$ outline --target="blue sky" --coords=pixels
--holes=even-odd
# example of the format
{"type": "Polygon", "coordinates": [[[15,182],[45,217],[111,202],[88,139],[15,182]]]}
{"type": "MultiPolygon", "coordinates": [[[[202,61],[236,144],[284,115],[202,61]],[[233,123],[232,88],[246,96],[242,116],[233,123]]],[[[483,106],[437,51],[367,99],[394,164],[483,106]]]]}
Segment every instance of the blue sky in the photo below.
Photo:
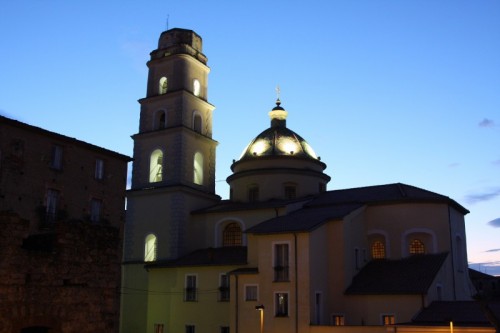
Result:
{"type": "Polygon", "coordinates": [[[225,177],[230,176],[230,165],[252,138],[269,126],[268,112],[275,104],[277,84],[281,87],[282,106],[289,112],[287,125],[307,140],[328,167],[326,171],[332,178],[328,188],[333,189],[402,182],[449,196],[471,211],[466,217],[468,252],[471,267],[490,274],[500,274],[500,2],[492,0],[465,1],[457,0],[275,1],[88,1],[17,0],[0,3],[0,114],[132,156],[132,135],[138,131],[139,107],[137,100],[145,97],[148,53],[156,48],[160,33],[168,27],[192,29],[202,36],[211,72],[209,78],[209,101],[215,105],[213,136],[219,143],[217,154],[217,191],[224,199],[229,195],[225,177]]]}

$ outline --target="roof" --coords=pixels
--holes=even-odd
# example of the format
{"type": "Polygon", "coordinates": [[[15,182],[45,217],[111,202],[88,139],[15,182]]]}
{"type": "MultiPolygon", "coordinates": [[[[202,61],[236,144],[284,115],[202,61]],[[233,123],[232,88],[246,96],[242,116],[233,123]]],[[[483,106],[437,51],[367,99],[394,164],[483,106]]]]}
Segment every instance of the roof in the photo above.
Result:
{"type": "Polygon", "coordinates": [[[300,198],[287,200],[275,199],[266,201],[244,202],[235,202],[228,200],[222,200],[215,205],[197,210],[193,211],[192,214],[216,213],[220,212],[233,211],[240,211],[275,208],[279,208],[286,207],[287,205],[303,201],[307,201],[312,199],[312,197],[304,197],[300,198]]]}
{"type": "Polygon", "coordinates": [[[307,232],[315,229],[326,222],[341,219],[352,212],[362,207],[362,204],[347,204],[343,205],[320,207],[307,207],[293,212],[287,215],[277,217],[263,222],[246,230],[247,233],[260,234],[295,232],[307,232]]]}
{"type": "Polygon", "coordinates": [[[247,247],[238,247],[205,248],[197,250],[177,259],[165,261],[157,261],[144,266],[148,269],[171,267],[203,266],[213,266],[236,265],[247,265],[247,247]]]}
{"type": "Polygon", "coordinates": [[[432,202],[447,203],[453,206],[464,214],[470,213],[467,209],[448,197],[434,192],[401,183],[395,183],[391,184],[337,190],[324,192],[309,204],[311,206],[317,206],[337,204],[350,203],[378,204],[396,202],[432,202]]]}
{"type": "Polygon", "coordinates": [[[441,253],[439,254],[413,255],[399,260],[374,260],[365,265],[361,270],[354,278],[351,285],[346,289],[346,294],[352,295],[356,294],[361,295],[409,294],[426,294],[449,253],[441,253]]]}
{"type": "MultiPolygon", "coordinates": [[[[476,301],[437,301],[432,303],[426,308],[423,309],[412,321],[413,324],[424,325],[440,325],[453,321],[454,325],[461,326],[473,325],[476,326],[491,326],[491,321],[489,320],[485,309],[481,303],[476,301]]],[[[500,303],[493,303],[488,304],[488,308],[493,311],[492,314],[498,318],[500,318],[500,303]]]]}
{"type": "Polygon", "coordinates": [[[105,154],[112,155],[115,157],[128,162],[133,160],[130,157],[114,151],[109,150],[105,148],[98,146],[73,138],[57,133],[49,131],[45,129],[31,125],[9,118],[0,115],[0,123],[5,123],[11,126],[23,129],[29,131],[37,133],[41,135],[50,137],[73,144],[81,146],[87,149],[90,149],[105,154]]]}

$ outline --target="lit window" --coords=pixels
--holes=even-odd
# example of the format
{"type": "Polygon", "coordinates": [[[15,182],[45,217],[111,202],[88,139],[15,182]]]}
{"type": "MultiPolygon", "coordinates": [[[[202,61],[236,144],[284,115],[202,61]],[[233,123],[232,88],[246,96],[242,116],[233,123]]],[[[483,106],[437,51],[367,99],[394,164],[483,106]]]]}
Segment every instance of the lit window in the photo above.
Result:
{"type": "Polygon", "coordinates": [[[54,189],[49,189],[47,190],[46,199],[46,221],[49,222],[53,222],[56,220],[59,203],[59,199],[60,195],[59,191],[58,191],[54,189]]]}
{"type": "Polygon", "coordinates": [[[386,257],[385,254],[385,244],[380,241],[374,241],[371,248],[372,256],[373,259],[383,259],[386,257]]]}
{"type": "Polygon", "coordinates": [[[186,325],[185,328],[185,333],[195,333],[195,325],[186,325]]]}
{"type": "Polygon", "coordinates": [[[104,161],[101,159],[96,159],[95,168],[95,175],[94,175],[96,180],[103,180],[104,176],[104,161]]]}
{"type": "Polygon", "coordinates": [[[60,170],[62,169],[62,164],[63,150],[61,146],[55,145],[52,148],[52,153],[51,166],[53,169],[60,170]]]}
{"type": "Polygon", "coordinates": [[[90,203],[90,220],[93,222],[98,222],[101,220],[102,208],[102,201],[98,199],[92,199],[90,203]]]}
{"type": "Polygon", "coordinates": [[[194,156],[193,171],[193,180],[195,184],[202,185],[203,183],[203,156],[200,152],[196,152],[194,156]]]}
{"type": "Polygon", "coordinates": [[[344,326],[345,324],[345,319],[344,315],[332,315],[332,325],[337,326],[344,326]]]}
{"type": "Polygon", "coordinates": [[[274,247],[274,281],[289,281],[289,248],[288,244],[275,244],[274,247]]]}
{"type": "Polygon", "coordinates": [[[200,94],[201,87],[200,83],[198,79],[194,79],[193,82],[193,93],[195,96],[199,96],[200,94]]]}
{"type": "Polygon", "coordinates": [[[259,189],[257,186],[253,186],[249,188],[248,193],[248,198],[249,202],[255,202],[259,200],[259,189]]]}
{"type": "Polygon", "coordinates": [[[164,324],[159,324],[155,323],[154,326],[154,333],[163,333],[164,331],[164,324]]]}
{"type": "Polygon", "coordinates": [[[394,325],[395,323],[395,319],[394,315],[382,315],[382,321],[383,325],[394,325]]]}
{"type": "Polygon", "coordinates": [[[245,288],[245,301],[257,301],[258,299],[258,286],[256,285],[246,285],[245,288]]]}
{"type": "Polygon", "coordinates": [[[241,246],[242,244],[242,232],[241,228],[238,223],[233,222],[229,224],[224,228],[223,233],[223,246],[241,246]]]}
{"type": "Polygon", "coordinates": [[[153,234],[148,234],[145,240],[145,248],[144,261],[149,262],[155,261],[157,256],[157,239],[155,235],[153,234]]]}
{"type": "Polygon", "coordinates": [[[202,131],[202,118],[199,112],[195,111],[193,115],[193,130],[199,133],[203,132],[202,131]]]}
{"type": "Polygon", "coordinates": [[[159,94],[165,94],[167,91],[167,79],[166,77],[162,77],[159,81],[159,94]]]}
{"type": "Polygon", "coordinates": [[[281,317],[288,316],[288,293],[276,293],[275,296],[275,307],[276,313],[274,314],[278,317],[281,317]]]}
{"type": "Polygon", "coordinates": [[[220,276],[219,287],[219,301],[229,301],[230,297],[229,277],[229,276],[225,274],[221,274],[220,276]]]}
{"type": "Polygon", "coordinates": [[[190,302],[197,301],[197,276],[195,275],[186,275],[185,286],[185,301],[190,302]]]}
{"type": "Polygon", "coordinates": [[[421,240],[417,239],[413,239],[410,243],[410,247],[409,250],[410,254],[425,254],[425,246],[423,242],[421,240]]]}
{"type": "Polygon", "coordinates": [[[284,191],[285,199],[295,199],[296,197],[296,186],[292,185],[287,185],[284,187],[284,191]]]}
{"type": "Polygon", "coordinates": [[[163,177],[163,171],[162,173],[163,165],[163,152],[158,149],[153,151],[150,157],[150,169],[149,182],[157,182],[162,181],[163,177]]]}

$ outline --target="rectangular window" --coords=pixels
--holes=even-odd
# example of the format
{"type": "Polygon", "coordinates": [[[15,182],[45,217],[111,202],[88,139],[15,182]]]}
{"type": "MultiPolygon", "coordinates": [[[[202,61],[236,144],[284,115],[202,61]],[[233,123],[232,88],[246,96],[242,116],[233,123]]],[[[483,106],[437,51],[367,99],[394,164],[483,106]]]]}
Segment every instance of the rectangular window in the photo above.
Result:
{"type": "Polygon", "coordinates": [[[255,202],[259,200],[259,188],[255,186],[256,187],[253,187],[249,188],[248,193],[248,198],[249,202],[255,202]]]}
{"type": "Polygon", "coordinates": [[[296,197],[296,187],[292,185],[286,185],[284,189],[285,199],[295,199],[296,197]]]}
{"type": "Polygon", "coordinates": [[[230,332],[229,327],[230,326],[221,326],[220,329],[220,333],[228,333],[230,332]]]}
{"type": "Polygon", "coordinates": [[[154,333],[163,333],[164,331],[164,324],[159,324],[155,323],[154,326],[154,333]]]}
{"type": "Polygon", "coordinates": [[[391,325],[395,324],[395,319],[394,315],[382,315],[382,321],[383,325],[391,325]]]}
{"type": "Polygon", "coordinates": [[[284,317],[288,316],[288,293],[276,293],[275,296],[275,313],[276,317],[284,317]]]}
{"type": "Polygon", "coordinates": [[[185,333],[195,333],[195,325],[185,325],[185,333]]]}
{"type": "Polygon", "coordinates": [[[345,319],[344,315],[341,315],[335,314],[333,315],[332,316],[332,325],[337,326],[344,326],[345,324],[345,319]]]}
{"type": "Polygon", "coordinates": [[[51,168],[58,170],[62,170],[62,169],[63,150],[61,146],[55,145],[52,148],[52,155],[51,164],[51,168]]]}
{"type": "Polygon", "coordinates": [[[104,178],[104,161],[101,159],[96,159],[95,168],[95,175],[94,175],[96,180],[103,180],[104,178]]]}
{"type": "Polygon", "coordinates": [[[102,210],[102,201],[98,199],[92,199],[90,203],[90,220],[93,222],[98,222],[101,220],[102,210]]]}
{"type": "Polygon", "coordinates": [[[197,276],[195,275],[186,275],[185,286],[185,301],[191,302],[193,301],[197,301],[197,276]]]}
{"type": "Polygon", "coordinates": [[[60,195],[58,190],[53,189],[49,189],[47,190],[46,199],[46,221],[49,222],[53,222],[57,219],[57,215],[59,203],[59,199],[60,195]]]}
{"type": "Polygon", "coordinates": [[[230,299],[229,276],[225,274],[221,274],[220,276],[219,287],[219,301],[229,301],[230,299]]]}
{"type": "Polygon", "coordinates": [[[245,288],[245,301],[257,301],[258,299],[258,286],[256,285],[246,285],[245,288]]]}
{"type": "Polygon", "coordinates": [[[289,281],[289,244],[275,244],[274,247],[274,278],[275,281],[289,281]]]}

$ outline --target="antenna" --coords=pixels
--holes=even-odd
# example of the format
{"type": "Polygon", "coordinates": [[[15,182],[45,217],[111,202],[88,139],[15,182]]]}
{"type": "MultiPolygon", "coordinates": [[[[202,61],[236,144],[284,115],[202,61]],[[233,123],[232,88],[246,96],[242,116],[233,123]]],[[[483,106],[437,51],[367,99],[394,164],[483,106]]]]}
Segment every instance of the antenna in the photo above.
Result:
{"type": "Polygon", "coordinates": [[[281,92],[279,84],[278,84],[275,89],[276,91],[278,101],[280,98],[280,92],[281,92]]]}
{"type": "Polygon", "coordinates": [[[167,14],[166,23],[166,30],[170,29],[169,28],[169,14],[167,14]]]}

